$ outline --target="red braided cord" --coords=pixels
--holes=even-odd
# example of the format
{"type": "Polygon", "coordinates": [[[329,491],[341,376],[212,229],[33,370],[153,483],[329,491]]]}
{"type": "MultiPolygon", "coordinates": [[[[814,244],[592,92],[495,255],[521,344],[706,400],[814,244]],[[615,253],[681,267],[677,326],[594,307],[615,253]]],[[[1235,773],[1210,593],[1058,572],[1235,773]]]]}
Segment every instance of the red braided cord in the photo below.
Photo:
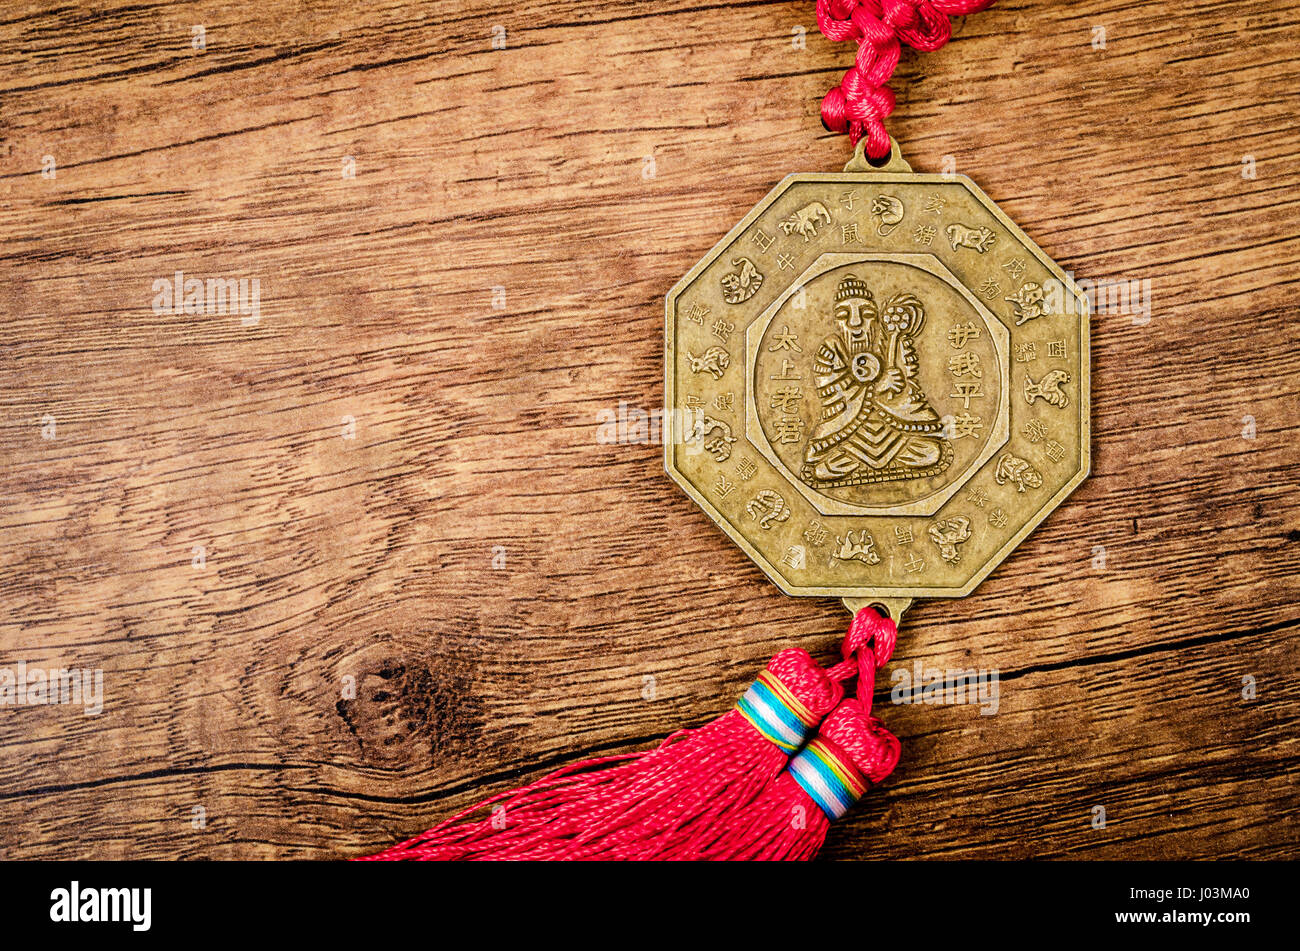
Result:
{"type": "Polygon", "coordinates": [[[887,85],[899,62],[902,42],[924,53],[940,48],[951,38],[950,16],[971,14],[987,8],[994,0],[817,0],[817,18],[820,31],[832,41],[854,40],[859,46],[854,66],[847,71],[839,85],[827,93],[820,108],[824,125],[833,132],[847,132],[855,145],[865,136],[865,151],[870,158],[882,158],[890,152],[890,142],[883,120],[893,112],[896,97],[887,85]]]}
{"type": "Polygon", "coordinates": [[[869,606],[856,611],[840,650],[844,660],[826,671],[828,677],[834,681],[843,681],[858,675],[857,695],[866,705],[866,710],[870,710],[872,693],[874,689],[875,672],[885,665],[891,657],[897,642],[897,628],[894,621],[869,606]],[[859,660],[859,655],[865,655],[866,660],[859,660]]]}

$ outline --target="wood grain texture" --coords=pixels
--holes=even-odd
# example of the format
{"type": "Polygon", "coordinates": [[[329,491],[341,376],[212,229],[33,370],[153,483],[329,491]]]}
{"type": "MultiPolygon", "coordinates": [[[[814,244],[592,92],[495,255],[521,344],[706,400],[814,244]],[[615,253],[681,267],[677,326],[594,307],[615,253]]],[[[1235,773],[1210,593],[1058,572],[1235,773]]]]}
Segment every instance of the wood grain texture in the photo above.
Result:
{"type": "MultiPolygon", "coordinates": [[[[723,711],[776,649],[801,644],[828,660],[848,615],[833,601],[785,599],[665,477],[659,446],[597,444],[599,410],[662,404],[662,294],[784,174],[841,167],[847,144],[821,131],[815,108],[852,56],[816,33],[811,2],[489,3],[102,3],[91,11],[16,0],[0,16],[0,530],[0,664],[103,668],[103,713],[58,706],[0,707],[0,849],[5,857],[342,857],[382,846],[503,785],[587,754],[636,748],[723,711]],[[175,273],[260,281],[259,324],[228,314],[155,315],[153,283],[175,273]]],[[[880,704],[906,751],[900,770],[831,835],[829,857],[1297,857],[1300,762],[1300,423],[1300,267],[1299,2],[1019,0],[967,19],[943,51],[903,57],[893,129],[915,170],[939,170],[948,155],[1056,260],[1080,277],[1150,279],[1154,319],[1102,313],[1093,318],[1093,477],[969,598],[918,604],[906,620],[897,662],[1000,669],[1001,710],[880,704]]]]}

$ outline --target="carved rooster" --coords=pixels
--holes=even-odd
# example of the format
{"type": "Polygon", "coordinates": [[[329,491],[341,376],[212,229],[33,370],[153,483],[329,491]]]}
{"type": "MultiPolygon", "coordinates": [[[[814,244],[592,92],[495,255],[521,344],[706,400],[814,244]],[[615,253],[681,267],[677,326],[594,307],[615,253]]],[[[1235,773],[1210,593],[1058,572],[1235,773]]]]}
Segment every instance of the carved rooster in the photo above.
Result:
{"type": "Polygon", "coordinates": [[[1069,373],[1059,369],[1048,372],[1037,384],[1026,373],[1024,388],[1025,399],[1031,405],[1036,398],[1041,398],[1049,404],[1058,407],[1065,407],[1069,401],[1067,394],[1061,389],[1062,385],[1071,382],[1071,377],[1069,373]]]}

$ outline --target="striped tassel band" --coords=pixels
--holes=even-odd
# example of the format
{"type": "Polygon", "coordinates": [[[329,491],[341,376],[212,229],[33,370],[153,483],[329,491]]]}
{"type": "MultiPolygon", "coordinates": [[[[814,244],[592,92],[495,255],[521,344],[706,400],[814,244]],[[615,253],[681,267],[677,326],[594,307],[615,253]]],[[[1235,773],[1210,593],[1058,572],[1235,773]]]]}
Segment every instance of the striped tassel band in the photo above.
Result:
{"type": "Polygon", "coordinates": [[[788,769],[796,781],[832,821],[843,816],[853,804],[866,793],[867,783],[853,766],[836,754],[818,737],[790,761],[788,769]]]}
{"type": "Polygon", "coordinates": [[[789,754],[794,753],[804,742],[809,734],[817,725],[818,721],[791,691],[769,671],[764,671],[738,702],[736,708],[748,722],[772,743],[789,754]]]}

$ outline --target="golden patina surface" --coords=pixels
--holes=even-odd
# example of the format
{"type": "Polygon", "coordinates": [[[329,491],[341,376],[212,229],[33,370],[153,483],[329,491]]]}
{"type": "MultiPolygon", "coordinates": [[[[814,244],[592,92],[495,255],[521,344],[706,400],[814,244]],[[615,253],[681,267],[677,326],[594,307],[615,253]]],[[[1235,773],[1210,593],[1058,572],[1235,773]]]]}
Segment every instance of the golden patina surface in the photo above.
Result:
{"type": "Polygon", "coordinates": [[[858,153],[842,173],[794,174],[777,186],[667,296],[667,401],[672,428],[665,461],[671,477],[789,594],[841,596],[851,605],[881,601],[897,616],[912,598],[966,595],[1087,476],[1089,465],[1089,348],[1087,302],[1070,279],[965,176],[914,174],[895,149],[886,165],[873,169],[858,153]]]}

